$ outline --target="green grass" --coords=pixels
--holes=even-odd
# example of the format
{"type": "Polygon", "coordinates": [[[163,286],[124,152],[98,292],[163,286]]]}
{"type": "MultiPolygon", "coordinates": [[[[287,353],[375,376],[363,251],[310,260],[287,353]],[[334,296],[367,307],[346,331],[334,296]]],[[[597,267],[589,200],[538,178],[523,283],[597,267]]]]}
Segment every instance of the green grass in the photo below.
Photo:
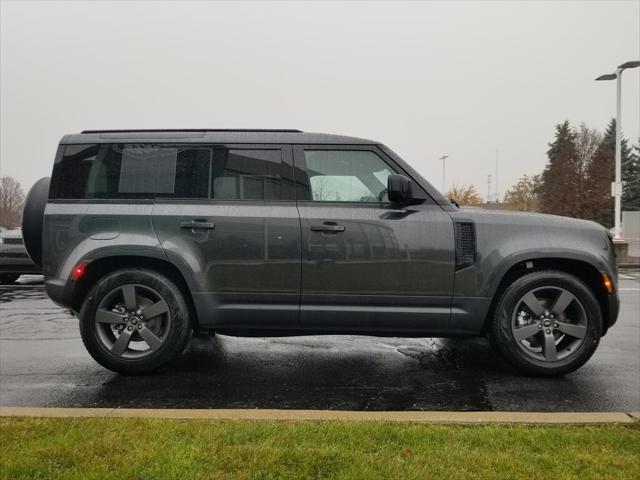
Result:
{"type": "Polygon", "coordinates": [[[454,426],[363,422],[299,422],[178,420],[105,418],[77,419],[0,418],[0,479],[181,479],[334,479],[419,479],[432,478],[455,479],[537,478],[570,479],[640,479],[640,424],[596,426],[454,426]]]}

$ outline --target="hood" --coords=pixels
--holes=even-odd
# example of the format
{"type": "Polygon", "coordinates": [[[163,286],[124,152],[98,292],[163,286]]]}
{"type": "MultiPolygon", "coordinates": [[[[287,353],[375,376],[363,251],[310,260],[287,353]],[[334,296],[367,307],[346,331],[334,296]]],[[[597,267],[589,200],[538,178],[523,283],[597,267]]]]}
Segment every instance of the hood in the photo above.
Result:
{"type": "Polygon", "coordinates": [[[511,225],[515,226],[542,227],[556,227],[564,229],[585,230],[598,230],[604,232],[608,231],[601,225],[592,221],[556,215],[527,212],[512,211],[506,210],[489,210],[477,208],[460,208],[458,211],[450,213],[455,220],[464,221],[472,221],[478,224],[511,225]]]}

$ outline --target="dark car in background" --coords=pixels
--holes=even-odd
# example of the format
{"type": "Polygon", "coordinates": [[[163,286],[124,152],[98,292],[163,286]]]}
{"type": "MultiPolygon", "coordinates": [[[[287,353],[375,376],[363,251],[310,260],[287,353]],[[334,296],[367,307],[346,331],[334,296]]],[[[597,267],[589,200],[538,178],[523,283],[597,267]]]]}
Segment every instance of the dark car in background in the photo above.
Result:
{"type": "Polygon", "coordinates": [[[46,289],[51,299],[77,313],[84,345],[99,363],[114,371],[131,374],[151,372],[181,353],[194,330],[242,336],[353,334],[385,336],[488,336],[499,352],[519,370],[534,375],[561,375],[579,368],[592,356],[601,338],[616,321],[619,306],[613,245],[607,231],[597,223],[556,216],[457,208],[389,148],[378,142],[359,138],[285,130],[170,130],[162,131],[87,131],[61,139],[50,180],[42,179],[32,188],[26,203],[23,226],[28,252],[44,269],[46,289]]]}
{"type": "Polygon", "coordinates": [[[7,230],[0,232],[0,283],[4,284],[13,283],[23,274],[42,274],[42,269],[32,261],[28,254],[23,241],[21,229],[7,230]]]}

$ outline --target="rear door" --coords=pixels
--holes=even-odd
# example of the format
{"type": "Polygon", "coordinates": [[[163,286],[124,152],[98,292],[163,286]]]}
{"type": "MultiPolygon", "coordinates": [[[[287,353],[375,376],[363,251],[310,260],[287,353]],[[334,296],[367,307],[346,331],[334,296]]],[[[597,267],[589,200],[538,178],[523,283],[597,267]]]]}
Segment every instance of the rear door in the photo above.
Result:
{"type": "Polygon", "coordinates": [[[294,197],[293,172],[291,147],[284,145],[212,145],[206,146],[164,147],[165,159],[160,170],[153,216],[153,224],[169,259],[192,277],[195,302],[201,323],[222,328],[289,328],[298,326],[299,315],[300,267],[300,225],[294,197]]]}
{"type": "Polygon", "coordinates": [[[386,194],[387,177],[393,173],[406,174],[376,146],[301,146],[294,149],[302,237],[301,322],[304,327],[323,329],[400,331],[446,329],[449,321],[454,269],[454,236],[452,220],[417,184],[413,185],[415,195],[424,199],[423,204],[401,207],[390,204],[386,194]]]}

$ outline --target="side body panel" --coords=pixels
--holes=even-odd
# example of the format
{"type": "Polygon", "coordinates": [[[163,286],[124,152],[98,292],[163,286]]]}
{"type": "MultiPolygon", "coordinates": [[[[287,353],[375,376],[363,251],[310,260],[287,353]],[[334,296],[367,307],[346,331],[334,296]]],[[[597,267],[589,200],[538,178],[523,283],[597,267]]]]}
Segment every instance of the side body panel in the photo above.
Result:
{"type": "Polygon", "coordinates": [[[157,201],[153,211],[153,223],[169,261],[192,280],[192,293],[201,325],[214,327],[261,328],[292,328],[298,325],[300,277],[300,227],[295,202],[256,202],[230,203],[210,201],[200,204],[157,201]],[[213,229],[183,229],[180,224],[195,219],[206,221],[216,225],[213,229]]]}
{"type": "Polygon", "coordinates": [[[88,263],[106,257],[117,256],[149,257],[166,259],[153,228],[151,217],[153,206],[152,201],[96,201],[49,201],[45,210],[43,236],[43,270],[48,295],[55,301],[67,307],[71,307],[71,298],[75,285],[71,275],[73,267],[80,263],[88,263]]]}
{"type": "Polygon", "coordinates": [[[437,205],[413,206],[402,209],[328,205],[310,202],[299,204],[303,242],[301,322],[304,327],[319,328],[406,331],[425,329],[445,331],[449,324],[454,265],[453,228],[451,217],[437,205]],[[345,227],[344,232],[330,233],[314,231],[312,226],[332,222],[345,227]]]}

